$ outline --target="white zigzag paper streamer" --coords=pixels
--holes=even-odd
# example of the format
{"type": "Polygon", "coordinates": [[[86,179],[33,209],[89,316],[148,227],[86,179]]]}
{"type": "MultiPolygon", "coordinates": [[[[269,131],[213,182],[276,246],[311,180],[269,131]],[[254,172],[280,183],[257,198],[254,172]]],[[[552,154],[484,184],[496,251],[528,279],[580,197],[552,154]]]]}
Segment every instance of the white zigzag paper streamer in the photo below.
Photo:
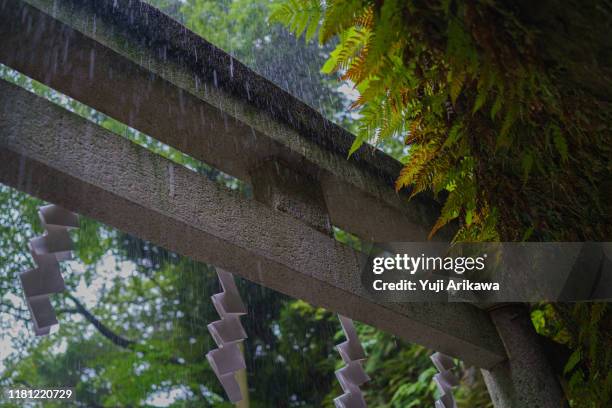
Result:
{"type": "Polygon", "coordinates": [[[238,370],[247,369],[243,354],[238,344],[247,337],[246,333],[240,322],[240,316],[246,314],[247,310],[241,299],[232,274],[217,268],[217,272],[223,291],[212,296],[213,303],[221,319],[212,323],[207,326],[209,331],[219,348],[211,351],[206,356],[228,397],[231,402],[237,402],[243,399],[235,374],[238,370]]]}
{"type": "Polygon", "coordinates": [[[78,228],[78,216],[75,214],[56,205],[48,205],[39,208],[39,216],[45,230],[44,235],[32,239],[29,244],[30,252],[37,267],[21,273],[20,277],[21,283],[32,319],[35,334],[39,336],[49,334],[52,326],[58,324],[55,312],[50,302],[49,295],[62,292],[65,288],[64,281],[60,271],[59,261],[68,260],[72,258],[71,252],[73,245],[68,232],[72,228],[78,228]]]}
{"type": "Polygon", "coordinates": [[[440,399],[435,402],[435,408],[456,408],[457,406],[452,394],[452,387],[458,385],[459,381],[452,372],[451,369],[454,365],[452,358],[440,352],[435,352],[430,358],[437,369],[439,373],[434,375],[434,379],[441,395],[440,399]]]}
{"type": "Polygon", "coordinates": [[[339,353],[346,366],[334,372],[344,392],[342,395],[334,399],[336,408],[364,408],[368,406],[359,387],[370,379],[362,367],[362,361],[366,359],[365,353],[359,339],[352,320],[344,316],[338,315],[342,327],[346,337],[346,341],[336,346],[339,353]]]}

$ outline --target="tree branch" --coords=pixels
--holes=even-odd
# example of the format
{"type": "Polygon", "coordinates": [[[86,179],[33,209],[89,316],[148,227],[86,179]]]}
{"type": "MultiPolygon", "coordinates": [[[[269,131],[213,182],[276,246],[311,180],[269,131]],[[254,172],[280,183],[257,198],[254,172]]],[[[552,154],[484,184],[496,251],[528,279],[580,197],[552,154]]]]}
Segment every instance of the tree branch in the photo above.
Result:
{"type": "MultiPolygon", "coordinates": [[[[75,305],[77,309],[72,309],[68,308],[60,310],[56,313],[60,314],[64,313],[66,314],[75,313],[80,314],[96,328],[100,333],[114,344],[120,347],[133,350],[134,346],[137,344],[136,342],[125,338],[114,332],[105,325],[90,312],[86,309],[80,301],[70,293],[66,293],[66,295],[75,305]]],[[[179,365],[183,365],[178,357],[170,357],[167,361],[172,364],[179,365]]]]}
{"type": "Polygon", "coordinates": [[[65,309],[61,311],[64,313],[70,313],[75,312],[80,314],[96,328],[100,333],[114,344],[123,348],[132,348],[136,343],[136,342],[125,338],[113,331],[98,319],[90,312],[86,309],[80,301],[70,293],[66,293],[66,295],[75,305],[77,310],[71,309],[65,309]]]}

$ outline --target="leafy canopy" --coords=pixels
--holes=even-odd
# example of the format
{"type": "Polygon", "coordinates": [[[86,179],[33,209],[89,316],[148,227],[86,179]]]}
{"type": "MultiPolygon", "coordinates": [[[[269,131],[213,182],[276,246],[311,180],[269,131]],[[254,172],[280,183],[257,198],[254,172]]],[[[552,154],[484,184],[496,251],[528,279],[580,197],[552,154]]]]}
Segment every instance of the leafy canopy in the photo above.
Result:
{"type": "Polygon", "coordinates": [[[598,7],[590,2],[574,6],[551,0],[540,6],[496,1],[403,1],[397,0],[303,1],[287,0],[276,7],[270,19],[284,24],[297,35],[305,34],[307,40],[318,34],[321,44],[337,38],[337,45],[322,70],[352,82],[361,95],[352,106],[362,110],[351,154],[367,141],[378,142],[401,137],[410,148],[396,183],[396,189],[409,189],[413,195],[428,190],[446,197],[444,208],[431,234],[452,220],[458,220],[460,227],[455,240],[573,240],[600,239],[610,235],[610,206],[604,192],[609,191],[611,168],[610,125],[612,117],[609,95],[612,87],[609,46],[606,24],[612,16],[611,7],[598,7]],[[575,52],[569,59],[567,51],[575,52]]]}

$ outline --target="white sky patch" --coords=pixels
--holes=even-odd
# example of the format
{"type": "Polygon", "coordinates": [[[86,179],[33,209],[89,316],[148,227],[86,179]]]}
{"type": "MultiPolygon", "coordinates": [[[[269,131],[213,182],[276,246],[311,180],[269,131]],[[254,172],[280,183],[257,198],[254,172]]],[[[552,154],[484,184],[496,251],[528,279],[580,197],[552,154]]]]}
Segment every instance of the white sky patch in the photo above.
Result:
{"type": "Polygon", "coordinates": [[[344,83],[338,87],[338,91],[345,96],[348,101],[353,102],[357,100],[360,95],[357,89],[355,89],[354,84],[351,82],[346,82],[344,83]]]}
{"type": "MultiPolygon", "coordinates": [[[[4,360],[16,351],[12,342],[12,338],[26,335],[26,333],[31,332],[31,328],[27,327],[24,322],[20,321],[16,321],[9,327],[8,331],[4,331],[0,337],[0,372],[4,372],[5,369],[4,360]]],[[[7,317],[10,315],[6,315],[7,317]]]]}
{"type": "Polygon", "coordinates": [[[351,104],[359,98],[360,94],[358,90],[355,87],[353,81],[347,80],[342,83],[337,89],[340,94],[342,95],[344,108],[343,112],[338,112],[337,115],[341,115],[348,116],[352,120],[357,120],[361,118],[360,109],[350,109],[351,104]]]}
{"type": "MultiPolygon", "coordinates": [[[[92,308],[96,306],[99,298],[104,288],[112,286],[114,278],[118,277],[123,279],[127,278],[136,272],[136,263],[129,261],[118,261],[110,252],[104,255],[96,266],[96,269],[90,285],[87,285],[84,278],[81,278],[74,292],[75,296],[88,308],[92,308]]],[[[71,272],[81,275],[85,272],[85,266],[77,260],[68,262],[71,272]]]]}
{"type": "MultiPolygon", "coordinates": [[[[118,277],[124,279],[135,273],[137,265],[131,261],[119,261],[109,252],[100,259],[96,266],[91,283],[89,286],[82,276],[73,294],[89,309],[95,308],[105,287],[110,287],[114,278],[118,277]]],[[[5,370],[4,360],[18,351],[11,339],[22,337],[34,337],[32,329],[28,323],[16,320],[7,313],[0,316],[4,322],[8,322],[8,329],[0,333],[0,373],[5,370]]],[[[85,273],[86,266],[77,259],[65,263],[67,267],[64,273],[69,274],[81,275],[85,273]]],[[[5,295],[5,299],[11,301],[15,306],[26,308],[24,299],[11,293],[5,295]]],[[[63,338],[51,350],[55,353],[60,354],[65,352],[67,348],[67,343],[63,338]]],[[[78,315],[69,316],[65,314],[58,318],[60,324],[68,319],[81,319],[78,315]]],[[[54,326],[50,335],[54,336],[59,327],[54,326]]]]}
{"type": "Polygon", "coordinates": [[[193,394],[187,387],[182,386],[171,389],[167,391],[159,391],[151,395],[145,402],[146,404],[151,405],[157,407],[165,407],[174,403],[179,400],[185,400],[189,396],[193,394]]]}

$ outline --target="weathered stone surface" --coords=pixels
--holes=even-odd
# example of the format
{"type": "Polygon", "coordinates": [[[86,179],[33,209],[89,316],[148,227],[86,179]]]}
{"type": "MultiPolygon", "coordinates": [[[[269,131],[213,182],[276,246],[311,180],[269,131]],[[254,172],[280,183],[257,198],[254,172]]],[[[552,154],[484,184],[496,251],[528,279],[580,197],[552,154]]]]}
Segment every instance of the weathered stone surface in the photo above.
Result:
{"type": "Polygon", "coordinates": [[[312,227],[319,231],[331,236],[333,232],[331,222],[319,181],[292,169],[285,163],[274,160],[269,160],[251,171],[251,177],[254,198],[276,210],[284,212],[312,227]]]}
{"type": "MultiPolygon", "coordinates": [[[[323,118],[320,114],[149,5],[140,1],[6,0],[0,15],[0,61],[88,105],[153,137],[244,181],[250,182],[250,171],[273,156],[320,180],[332,223],[367,240],[380,241],[425,240],[439,212],[439,203],[422,195],[408,202],[405,194],[396,194],[392,186],[401,164],[378,150],[365,146],[347,161],[347,153],[353,139],[352,135],[323,118]]],[[[439,239],[448,239],[450,231],[441,231],[439,239]]]]}
{"type": "Polygon", "coordinates": [[[559,408],[568,406],[562,389],[543,352],[530,319],[529,310],[523,305],[517,304],[500,305],[490,313],[510,358],[489,370],[482,370],[485,381],[495,407],[500,408],[559,408]]]}
{"type": "Polygon", "coordinates": [[[486,312],[467,304],[382,304],[369,300],[360,283],[360,258],[356,252],[295,218],[226,188],[198,174],[164,159],[49,102],[3,81],[0,85],[0,182],[70,209],[199,261],[211,263],[262,285],[377,327],[403,338],[460,358],[479,367],[489,368],[505,359],[505,353],[494,326],[486,312]]]}

